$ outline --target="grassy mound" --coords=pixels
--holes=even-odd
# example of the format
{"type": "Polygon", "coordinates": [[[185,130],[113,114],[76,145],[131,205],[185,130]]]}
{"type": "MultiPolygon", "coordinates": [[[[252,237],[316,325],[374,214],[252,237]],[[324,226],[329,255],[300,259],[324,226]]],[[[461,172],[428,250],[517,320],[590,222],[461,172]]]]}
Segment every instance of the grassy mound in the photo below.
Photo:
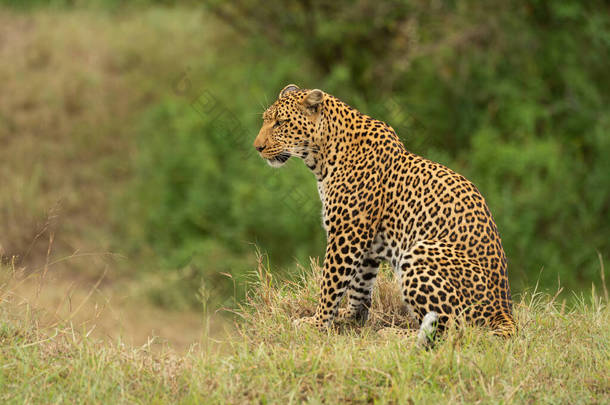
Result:
{"type": "Polygon", "coordinates": [[[365,327],[346,326],[324,333],[309,329],[295,330],[292,319],[314,312],[320,268],[315,262],[310,269],[302,269],[302,282],[295,283],[275,279],[260,262],[253,276],[246,302],[235,314],[236,332],[222,342],[205,338],[185,355],[178,355],[170,350],[160,353],[151,352],[149,344],[135,349],[121,343],[96,341],[67,324],[50,328],[37,327],[36,312],[29,309],[16,315],[7,289],[3,289],[0,322],[0,399],[5,403],[101,402],[106,403],[239,403],[294,403],[304,401],[316,403],[387,403],[458,402],[607,403],[610,396],[609,366],[610,314],[607,299],[599,298],[594,291],[589,299],[581,297],[572,309],[548,295],[539,292],[526,295],[514,306],[521,333],[509,340],[498,339],[477,328],[450,330],[434,350],[424,351],[417,348],[412,339],[382,336],[375,331],[388,324],[405,324],[409,320],[401,305],[389,271],[383,271],[375,291],[371,318],[365,327]]]}

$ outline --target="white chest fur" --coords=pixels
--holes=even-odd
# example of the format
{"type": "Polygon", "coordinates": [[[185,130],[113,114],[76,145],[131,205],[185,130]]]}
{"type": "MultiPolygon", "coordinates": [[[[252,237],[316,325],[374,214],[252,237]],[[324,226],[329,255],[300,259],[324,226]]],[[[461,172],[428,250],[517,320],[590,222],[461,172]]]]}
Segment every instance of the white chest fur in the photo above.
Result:
{"type": "Polygon", "coordinates": [[[323,227],[328,235],[328,227],[326,224],[326,218],[325,209],[326,205],[324,187],[323,182],[318,181],[317,184],[318,191],[322,205],[322,207],[321,218],[323,227]]]}

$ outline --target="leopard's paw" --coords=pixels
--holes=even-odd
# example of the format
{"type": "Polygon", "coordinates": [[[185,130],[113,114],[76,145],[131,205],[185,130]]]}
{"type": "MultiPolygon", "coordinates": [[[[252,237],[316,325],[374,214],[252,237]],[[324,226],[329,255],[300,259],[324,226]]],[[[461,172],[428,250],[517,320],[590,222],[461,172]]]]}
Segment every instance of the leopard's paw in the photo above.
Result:
{"type": "Polygon", "coordinates": [[[293,320],[293,325],[297,328],[302,328],[308,326],[312,326],[317,328],[318,329],[325,329],[325,324],[324,324],[318,320],[317,320],[315,316],[310,316],[312,317],[305,317],[293,320]]]}
{"type": "Polygon", "coordinates": [[[339,308],[337,314],[335,317],[335,321],[340,322],[347,322],[355,318],[355,315],[350,311],[346,308],[339,308]]]}
{"type": "Polygon", "coordinates": [[[408,329],[399,328],[395,327],[385,327],[377,331],[377,332],[381,337],[386,338],[401,337],[410,336],[415,334],[415,331],[408,329]]]}
{"type": "Polygon", "coordinates": [[[347,323],[362,326],[365,324],[368,319],[369,315],[369,311],[368,307],[362,306],[357,309],[344,308],[340,308],[334,320],[339,323],[347,323]]]}

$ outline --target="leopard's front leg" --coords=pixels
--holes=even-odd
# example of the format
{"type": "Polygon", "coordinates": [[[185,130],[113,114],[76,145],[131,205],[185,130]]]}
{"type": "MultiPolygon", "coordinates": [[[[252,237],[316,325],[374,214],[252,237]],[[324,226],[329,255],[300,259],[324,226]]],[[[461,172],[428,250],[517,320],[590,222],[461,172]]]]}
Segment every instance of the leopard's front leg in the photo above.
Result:
{"type": "Polygon", "coordinates": [[[320,299],[314,316],[297,320],[295,324],[299,325],[304,323],[311,324],[321,329],[327,328],[337,313],[339,304],[357,270],[361,265],[365,251],[370,245],[372,231],[364,231],[359,227],[350,228],[348,218],[344,221],[338,220],[339,224],[344,224],[344,226],[336,227],[331,225],[330,229],[341,229],[341,232],[329,232],[324,264],[323,275],[321,286],[320,299]]]}
{"type": "Polygon", "coordinates": [[[335,321],[355,321],[363,325],[367,320],[371,303],[371,296],[379,266],[379,262],[370,258],[367,258],[362,261],[362,264],[351,278],[347,293],[347,308],[340,308],[335,321]]]}

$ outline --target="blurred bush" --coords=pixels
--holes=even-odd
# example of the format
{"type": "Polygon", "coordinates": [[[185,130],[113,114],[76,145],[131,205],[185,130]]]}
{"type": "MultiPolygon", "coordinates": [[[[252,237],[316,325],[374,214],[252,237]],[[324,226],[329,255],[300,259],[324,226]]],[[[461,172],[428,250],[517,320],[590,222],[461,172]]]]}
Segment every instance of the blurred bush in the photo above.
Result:
{"type": "Polygon", "coordinates": [[[211,80],[208,72],[206,83],[200,88],[179,89],[197,77],[185,75],[173,83],[167,83],[169,89],[177,90],[174,100],[165,100],[154,106],[142,117],[138,140],[134,186],[124,197],[127,206],[132,206],[126,221],[131,246],[136,253],[151,248],[162,268],[172,270],[188,266],[191,280],[181,290],[190,289],[193,299],[202,281],[214,287],[215,297],[233,297],[234,285],[226,276],[239,277],[252,268],[257,247],[272,254],[273,264],[294,267],[294,260],[307,261],[307,256],[323,252],[324,247],[319,216],[321,206],[311,173],[299,162],[289,162],[283,174],[267,166],[254,151],[252,144],[263,109],[262,104],[228,90],[219,79],[211,80]]]}
{"type": "MultiPolygon", "coordinates": [[[[395,127],[410,150],[440,160],[471,178],[486,196],[501,230],[510,262],[512,282],[518,290],[539,280],[548,287],[559,279],[570,287],[584,286],[599,275],[598,251],[608,255],[610,191],[610,168],[606,157],[610,152],[609,78],[606,70],[610,55],[610,11],[607,3],[570,1],[476,2],[372,1],[270,1],[263,8],[256,2],[245,0],[232,2],[206,1],[207,9],[247,40],[239,52],[242,66],[218,77],[218,92],[245,80],[259,83],[231,92],[225,103],[249,131],[242,144],[247,149],[260,124],[247,100],[254,90],[266,94],[269,102],[286,82],[297,82],[310,87],[321,87],[395,127]]],[[[166,207],[162,214],[152,210],[150,229],[163,229],[172,224],[162,248],[192,251],[204,248],[203,240],[213,241],[234,252],[240,241],[256,241],[264,245],[281,264],[300,254],[320,254],[320,227],[302,226],[318,214],[297,215],[277,201],[277,197],[297,183],[310,199],[316,198],[311,179],[296,167],[278,174],[269,172],[256,157],[247,159],[226,140],[229,136],[207,118],[189,128],[185,137],[164,128],[161,133],[174,133],[171,163],[153,165],[165,179],[168,201],[157,206],[166,207]],[[278,180],[277,189],[271,191],[259,186],[266,175],[278,180]]],[[[184,112],[173,115],[163,107],[150,122],[148,132],[186,120],[184,112]]],[[[162,141],[157,146],[161,152],[168,146],[162,141]]]]}

